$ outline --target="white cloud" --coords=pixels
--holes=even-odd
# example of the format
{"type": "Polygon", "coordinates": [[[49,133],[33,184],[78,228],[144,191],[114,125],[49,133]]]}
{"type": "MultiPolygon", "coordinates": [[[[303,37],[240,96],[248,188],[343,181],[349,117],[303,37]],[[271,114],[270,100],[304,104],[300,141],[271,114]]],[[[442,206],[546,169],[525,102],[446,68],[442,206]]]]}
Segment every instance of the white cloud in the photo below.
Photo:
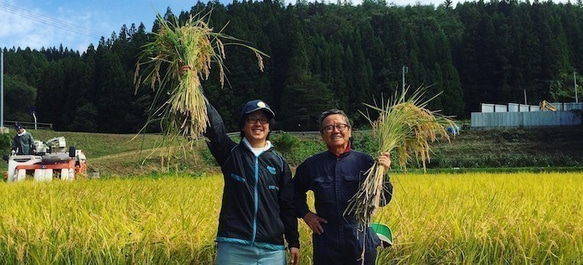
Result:
{"type": "Polygon", "coordinates": [[[96,44],[101,36],[106,34],[94,29],[94,25],[93,21],[97,16],[93,15],[93,10],[84,10],[82,11],[58,7],[54,13],[52,14],[36,9],[27,9],[27,7],[11,2],[0,2],[0,47],[5,47],[9,48],[16,47],[36,49],[54,47],[58,48],[60,44],[71,49],[75,49],[81,51],[85,51],[90,43],[96,44]]]}
{"type": "Polygon", "coordinates": [[[11,38],[18,38],[23,34],[35,30],[34,21],[30,20],[23,19],[19,16],[15,14],[8,12],[7,10],[1,9],[0,5],[0,36],[3,40],[1,41],[8,40],[11,38]]]}

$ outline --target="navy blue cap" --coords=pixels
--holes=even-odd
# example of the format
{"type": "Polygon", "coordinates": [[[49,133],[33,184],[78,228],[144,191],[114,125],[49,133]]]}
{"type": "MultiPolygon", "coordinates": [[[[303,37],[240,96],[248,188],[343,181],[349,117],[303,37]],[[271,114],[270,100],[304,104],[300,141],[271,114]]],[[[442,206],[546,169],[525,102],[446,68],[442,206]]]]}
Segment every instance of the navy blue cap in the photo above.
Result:
{"type": "Polygon", "coordinates": [[[242,120],[246,115],[259,110],[264,110],[267,114],[272,116],[268,118],[274,118],[275,114],[267,104],[261,100],[253,100],[246,103],[241,112],[240,119],[242,120]]]}
{"type": "Polygon", "coordinates": [[[22,125],[17,123],[16,125],[15,123],[15,130],[17,130],[17,131],[22,128],[23,128],[22,125]]]}

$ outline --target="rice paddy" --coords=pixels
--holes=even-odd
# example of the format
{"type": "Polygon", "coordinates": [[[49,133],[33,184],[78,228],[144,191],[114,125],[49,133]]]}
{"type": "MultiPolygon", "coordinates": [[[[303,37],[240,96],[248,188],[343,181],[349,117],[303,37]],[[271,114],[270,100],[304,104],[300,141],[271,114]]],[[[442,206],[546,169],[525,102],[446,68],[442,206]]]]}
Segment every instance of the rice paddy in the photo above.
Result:
{"type": "MultiPolygon", "coordinates": [[[[207,177],[170,176],[158,178],[105,179],[42,183],[28,181],[21,183],[0,183],[0,264],[212,264],[214,257],[214,241],[222,192],[222,176],[215,175],[207,177]]],[[[483,264],[583,264],[583,194],[583,173],[517,173],[511,174],[470,173],[464,174],[395,174],[391,178],[395,187],[393,202],[379,210],[373,221],[389,225],[393,233],[394,246],[379,251],[378,264],[442,264],[446,263],[483,264]]],[[[308,227],[300,220],[302,251],[301,264],[311,264],[311,238],[308,227]]]]}

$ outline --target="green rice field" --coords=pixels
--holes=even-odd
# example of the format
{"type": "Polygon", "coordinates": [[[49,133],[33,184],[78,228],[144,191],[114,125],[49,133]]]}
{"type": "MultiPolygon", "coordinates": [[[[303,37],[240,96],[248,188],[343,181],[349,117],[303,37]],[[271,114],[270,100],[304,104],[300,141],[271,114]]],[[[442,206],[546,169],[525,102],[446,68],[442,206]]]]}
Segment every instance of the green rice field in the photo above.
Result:
{"type": "MultiPolygon", "coordinates": [[[[47,183],[27,181],[20,183],[0,183],[0,264],[212,264],[214,257],[214,241],[222,193],[222,176],[215,175],[207,177],[169,176],[155,178],[97,179],[68,182],[55,181],[47,183]]],[[[377,264],[583,264],[583,173],[468,173],[464,174],[394,174],[391,179],[395,187],[393,202],[375,214],[374,220],[388,225],[392,228],[394,245],[379,251],[377,264]]],[[[309,229],[300,219],[302,251],[301,264],[311,264],[311,247],[309,229]]]]}

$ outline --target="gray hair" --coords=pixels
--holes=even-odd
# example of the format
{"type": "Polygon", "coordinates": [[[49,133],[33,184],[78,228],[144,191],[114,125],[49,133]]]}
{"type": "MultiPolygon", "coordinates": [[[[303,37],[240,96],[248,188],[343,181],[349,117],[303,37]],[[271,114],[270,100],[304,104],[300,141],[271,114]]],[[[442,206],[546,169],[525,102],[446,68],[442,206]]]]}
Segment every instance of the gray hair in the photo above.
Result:
{"type": "Polygon", "coordinates": [[[344,111],[337,109],[331,109],[326,111],[321,114],[318,120],[319,128],[320,132],[322,132],[323,128],[323,122],[328,116],[333,115],[340,115],[344,117],[346,123],[350,126],[351,126],[351,124],[348,117],[345,113],[344,111]]]}

